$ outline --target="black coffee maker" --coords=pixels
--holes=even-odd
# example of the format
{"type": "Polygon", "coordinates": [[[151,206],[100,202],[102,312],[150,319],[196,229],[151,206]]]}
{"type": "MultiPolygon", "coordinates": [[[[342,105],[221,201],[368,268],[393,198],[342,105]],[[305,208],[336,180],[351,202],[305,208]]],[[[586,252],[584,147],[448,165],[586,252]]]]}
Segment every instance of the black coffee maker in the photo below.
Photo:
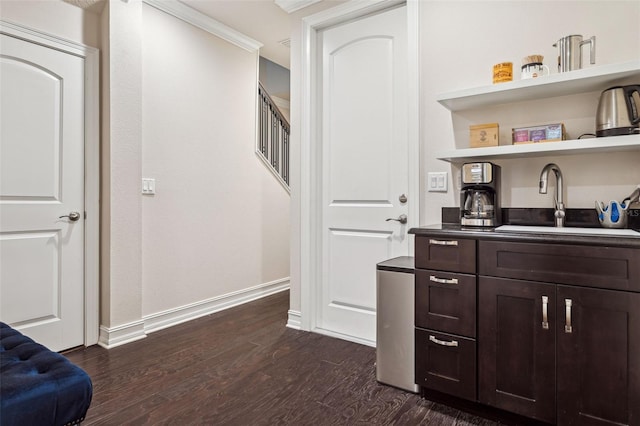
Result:
{"type": "Polygon", "coordinates": [[[460,210],[461,226],[487,227],[495,227],[501,225],[501,211],[499,202],[500,186],[500,167],[489,162],[464,163],[461,172],[461,195],[460,210]]]}

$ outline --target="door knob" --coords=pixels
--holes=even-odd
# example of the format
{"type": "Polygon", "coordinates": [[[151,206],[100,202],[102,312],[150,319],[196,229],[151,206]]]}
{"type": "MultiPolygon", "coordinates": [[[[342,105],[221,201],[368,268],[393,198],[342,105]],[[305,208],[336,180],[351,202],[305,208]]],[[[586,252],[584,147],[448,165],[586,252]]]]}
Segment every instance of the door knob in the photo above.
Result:
{"type": "Polygon", "coordinates": [[[71,212],[67,215],[63,215],[58,217],[61,218],[69,218],[70,221],[78,221],[80,218],[80,213],[78,212],[71,212]]]}
{"type": "Polygon", "coordinates": [[[402,214],[397,218],[389,218],[385,220],[388,221],[397,221],[401,223],[402,224],[406,224],[407,222],[407,215],[403,214],[402,214]]]}

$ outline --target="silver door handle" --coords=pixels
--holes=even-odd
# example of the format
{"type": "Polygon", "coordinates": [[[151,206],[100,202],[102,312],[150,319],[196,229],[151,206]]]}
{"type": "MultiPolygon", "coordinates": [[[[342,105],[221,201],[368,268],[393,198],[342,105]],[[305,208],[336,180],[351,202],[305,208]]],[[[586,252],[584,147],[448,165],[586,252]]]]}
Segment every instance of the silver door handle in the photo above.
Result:
{"type": "Polygon", "coordinates": [[[397,221],[401,223],[402,224],[406,224],[407,222],[407,215],[403,214],[401,214],[397,219],[395,218],[389,218],[385,220],[388,221],[397,221]]]}
{"type": "Polygon", "coordinates": [[[565,333],[572,333],[572,326],[571,322],[572,322],[571,318],[572,312],[572,300],[570,299],[565,299],[565,333]]]}
{"type": "Polygon", "coordinates": [[[429,242],[429,244],[446,246],[458,246],[458,241],[454,240],[440,240],[430,239],[429,242]]]}
{"type": "Polygon", "coordinates": [[[449,342],[437,339],[435,336],[431,335],[430,334],[429,339],[429,340],[434,343],[442,346],[453,347],[458,347],[458,341],[454,340],[450,341],[449,342]]]}
{"type": "Polygon", "coordinates": [[[548,316],[548,296],[542,296],[542,317],[543,315],[542,322],[542,328],[545,329],[549,329],[548,316]]]}
{"type": "Polygon", "coordinates": [[[63,215],[58,217],[61,218],[69,218],[70,221],[74,221],[74,222],[79,220],[81,215],[80,214],[79,212],[71,212],[67,215],[63,215]]]}
{"type": "Polygon", "coordinates": [[[458,279],[456,278],[449,279],[439,278],[435,276],[431,275],[430,276],[430,281],[443,284],[458,284],[458,279]]]}

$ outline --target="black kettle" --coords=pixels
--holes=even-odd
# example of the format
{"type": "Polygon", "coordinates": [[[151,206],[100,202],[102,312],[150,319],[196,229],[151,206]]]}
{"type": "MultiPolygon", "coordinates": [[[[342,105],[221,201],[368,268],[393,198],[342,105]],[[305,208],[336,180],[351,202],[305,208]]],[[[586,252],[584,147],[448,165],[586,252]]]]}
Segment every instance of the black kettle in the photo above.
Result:
{"type": "Polygon", "coordinates": [[[628,85],[612,87],[602,92],[599,102],[596,115],[596,137],[636,134],[640,132],[640,85],[628,85]]]}

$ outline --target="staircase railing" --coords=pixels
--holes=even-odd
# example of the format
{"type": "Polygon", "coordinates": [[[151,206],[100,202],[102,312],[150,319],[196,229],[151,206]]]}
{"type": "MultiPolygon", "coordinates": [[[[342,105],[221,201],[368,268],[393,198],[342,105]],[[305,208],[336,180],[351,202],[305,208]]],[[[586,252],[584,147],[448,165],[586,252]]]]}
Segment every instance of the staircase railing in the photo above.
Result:
{"type": "Polygon", "coordinates": [[[281,182],[287,191],[289,191],[289,145],[290,125],[273,101],[260,82],[258,88],[258,99],[259,115],[258,120],[259,124],[257,148],[256,151],[259,156],[281,182]]]}

